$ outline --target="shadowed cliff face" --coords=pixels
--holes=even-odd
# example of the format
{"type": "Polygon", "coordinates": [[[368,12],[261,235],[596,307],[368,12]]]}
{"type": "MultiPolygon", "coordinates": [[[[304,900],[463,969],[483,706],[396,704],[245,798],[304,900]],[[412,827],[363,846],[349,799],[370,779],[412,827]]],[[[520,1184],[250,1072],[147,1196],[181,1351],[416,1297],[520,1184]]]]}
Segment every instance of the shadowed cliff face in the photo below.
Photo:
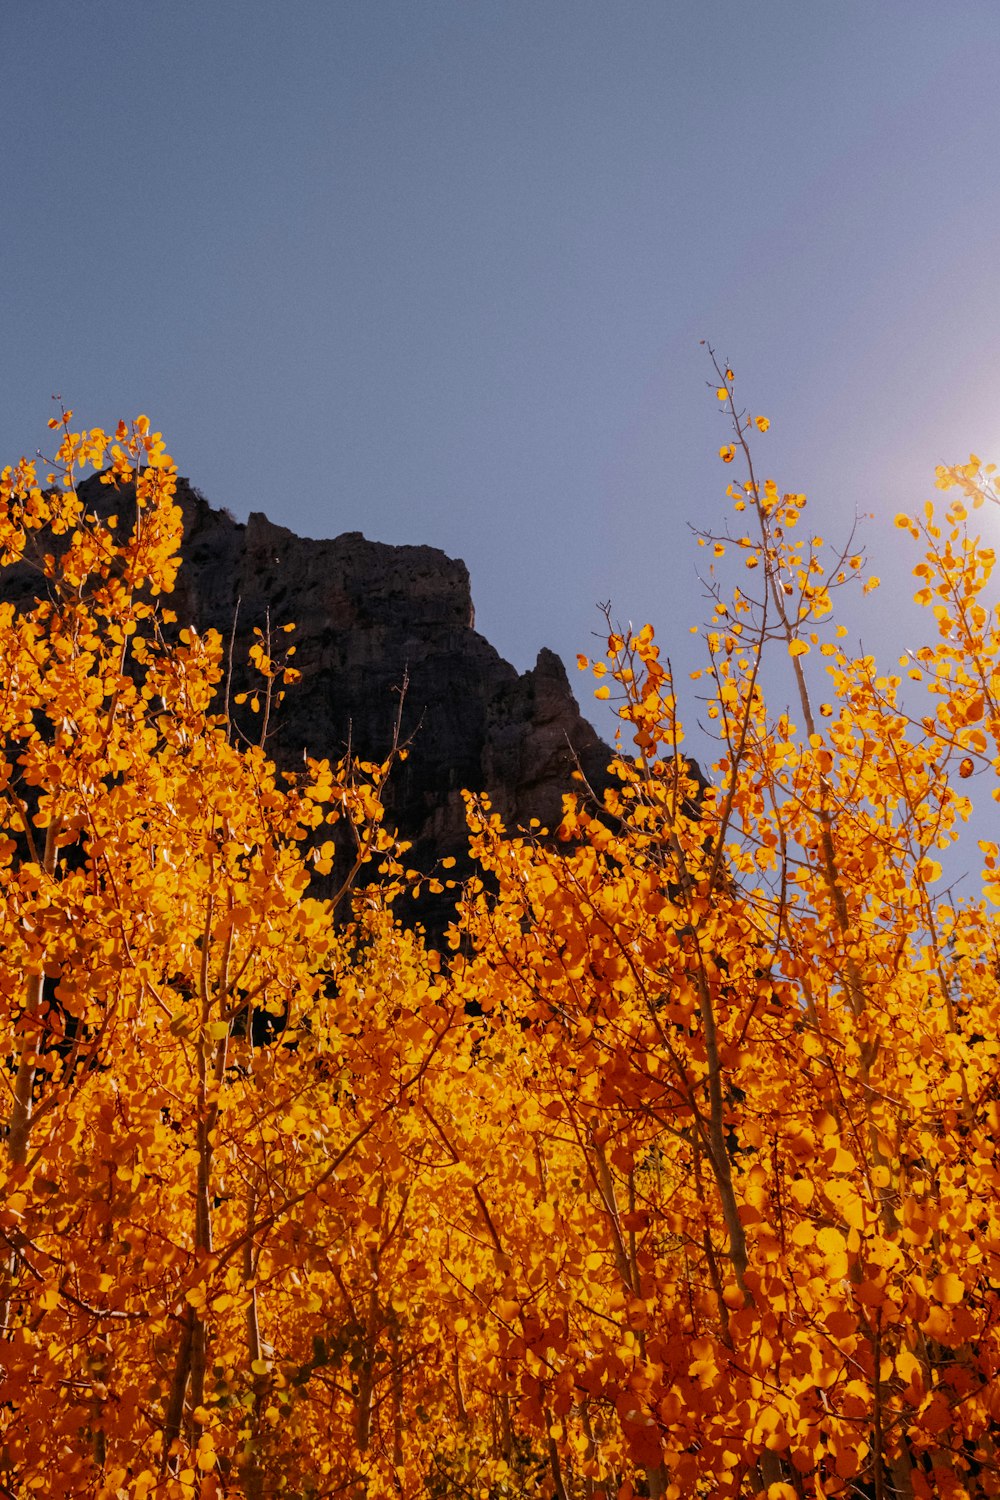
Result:
{"type": "MultiPolygon", "coordinates": [[[[611,751],[581,716],[559,657],[543,649],[534,668],[520,675],[475,629],[468,571],[463,563],[427,546],[384,546],[354,531],[329,540],[305,540],[254,512],[245,525],[213,507],[183,479],[176,495],[184,517],[183,563],[170,604],[181,627],[216,628],[228,642],[236,620],[234,663],[245,663],[255,628],[296,623],[294,635],[277,637],[281,648],[294,641],[301,682],[288,689],[272,720],[267,750],[283,768],[301,767],[303,755],[336,758],[348,747],[361,758],[381,760],[390,748],[403,679],[409,679],[402,710],[402,736],[412,740],[408,759],[396,767],[386,801],[388,822],[415,846],[408,860],[422,869],[444,855],[463,855],[467,841],[462,789],[487,793],[509,828],[526,826],[533,817],[549,828],[557,823],[576,757],[594,788],[604,787],[611,751]]],[[[101,513],[123,509],[122,498],[92,476],[78,490],[86,506],[101,513]]],[[[37,588],[37,575],[19,567],[0,575],[0,593],[26,602],[37,588]]],[[[259,720],[236,708],[233,717],[252,739],[259,733],[259,720]]],[[[237,666],[233,691],[246,684],[237,666]]],[[[426,913],[432,927],[444,914],[426,913]]]]}

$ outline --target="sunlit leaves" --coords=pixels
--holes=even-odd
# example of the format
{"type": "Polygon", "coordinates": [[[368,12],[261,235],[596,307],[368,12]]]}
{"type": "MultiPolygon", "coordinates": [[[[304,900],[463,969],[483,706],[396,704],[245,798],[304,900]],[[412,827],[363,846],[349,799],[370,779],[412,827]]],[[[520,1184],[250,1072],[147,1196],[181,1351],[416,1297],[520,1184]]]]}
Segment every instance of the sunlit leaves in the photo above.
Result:
{"type": "MultiPolygon", "coordinates": [[[[608,654],[635,749],[620,761],[600,819],[572,805],[565,822],[577,844],[570,855],[498,841],[486,822],[480,848],[501,888],[481,931],[484,954],[504,979],[505,1010],[522,1008],[541,1120],[575,1147],[579,1183],[592,1182],[594,1221],[609,1224],[609,1204],[636,1203],[630,1234],[655,1234],[655,1251],[636,1267],[618,1261],[624,1291],[586,1331],[585,1345],[630,1349],[624,1311],[637,1273],[644,1293],[643,1328],[683,1346],[683,1377],[653,1391],[649,1407],[616,1401],[622,1433],[641,1476],[662,1464],[676,1491],[739,1492],[738,1468],[778,1454],[768,1494],[798,1493],[794,1473],[834,1494],[878,1465],[906,1490],[915,1454],[950,1464],[968,1435],[993,1422],[989,1380],[996,1293],[981,1267],[994,1220],[993,1119],[973,1126],[970,1105],[996,1054],[996,966],[979,958],[993,917],[932,904],[927,891],[943,878],[940,858],[969,812],[948,781],[968,779],[974,764],[956,745],[987,753],[993,733],[994,638],[987,647],[972,580],[993,564],[954,543],[945,555],[928,557],[927,578],[952,568],[954,609],[939,612],[941,642],[906,679],[931,682],[941,728],[903,707],[900,678],[841,653],[844,626],[832,620],[832,640],[786,633],[793,659],[821,643],[832,697],[815,711],[826,733],[800,731],[788,715],[767,716],[756,665],[771,637],[740,593],[718,601],[706,639],[712,666],[691,676],[710,685],[706,718],[719,732],[719,753],[696,817],[676,789],[685,779],[674,695],[651,642],[612,631],[608,654]],[[636,1164],[653,1160],[665,1197],[657,1199],[636,1164]],[[729,1168],[708,1147],[716,1108],[729,1168]],[[954,1381],[950,1404],[928,1405],[927,1391],[954,1381]],[[754,1386],[751,1373],[779,1370],[781,1387],[754,1386]],[[963,1418],[953,1429],[943,1418],[961,1392],[963,1418]],[[712,1104],[713,1048],[725,1086],[712,1104]],[[892,1435],[903,1423],[909,1435],[905,1451],[892,1435]],[[731,1437],[735,1409],[744,1441],[731,1437]],[[638,1434],[659,1428],[659,1446],[638,1434]]],[[[770,530],[803,510],[769,485],[756,502],[765,527],[760,549],[780,601],[812,581],[789,542],[770,530]]],[[[817,621],[832,614],[834,587],[865,570],[860,554],[847,554],[815,595],[817,621]]],[[[577,1364],[577,1387],[592,1390],[587,1362],[577,1364]]],[[[591,1251],[583,1269],[597,1273],[602,1258],[591,1251]]],[[[823,541],[807,544],[818,568],[823,541]]],[[[801,715],[813,713],[804,680],[801,715]]]]}
{"type": "MultiPolygon", "coordinates": [[[[896,524],[923,545],[916,571],[932,635],[892,669],[846,651],[838,590],[874,582],[854,544],[832,554],[800,524],[806,500],[750,473],[728,485],[739,531],[701,538],[712,572],[703,666],[691,674],[705,776],[686,758],[679,692],[652,630],[608,626],[606,651],[578,659],[621,723],[621,750],[600,800],[578,770],[559,822],[510,831],[482,797],[467,802],[475,868],[441,956],[393,920],[391,894],[444,888],[452,857],[426,870],[381,827],[390,765],[309,760],[284,779],[259,745],[234,744],[218,703],[225,647],[213,632],[178,631],[158,600],[174,583],[179,532],[170,461],[148,420],[76,434],[63,414],[56,480],[44,486],[27,462],[2,472],[0,542],[6,562],[37,557],[50,597],[31,610],[1,609],[0,1012],[10,1079],[0,1228],[5,1238],[0,1479],[10,1490],[144,1496],[302,1494],[676,1497],[886,1494],[988,1493],[997,1427],[1000,1068],[999,846],[982,840],[983,898],[958,902],[944,887],[947,856],[971,814],[970,792],[1000,767],[1000,627],[990,595],[995,555],[964,528],[994,480],[977,458],[939,475],[958,499],[896,524]],[[337,876],[347,848],[382,881],[333,914],[312,883],[337,876]],[[84,517],[72,475],[83,461],[105,465],[109,511],[84,517]]],[[[297,677],[281,625],[255,635],[245,699],[263,725],[297,677]]],[[[731,413],[730,464],[768,422],[731,413]]],[[[732,370],[719,366],[717,395],[731,407],[732,370]]]]}
{"type": "MultiPolygon", "coordinates": [[[[360,1406],[304,1376],[321,1336],[324,1368],[349,1357],[350,1339],[333,1360],[330,1320],[349,1328],[375,1250],[398,1240],[400,1204],[418,1197],[427,1132],[410,1112],[410,1088],[445,1064],[454,1017],[431,956],[395,928],[380,897],[368,896],[357,925],[335,931],[330,904],[308,898],[307,837],[326,820],[351,823],[359,866],[376,851],[393,860],[394,840],[378,828],[385,768],[309,763],[301,775],[281,782],[260,749],[234,747],[214,706],[222,674],[220,637],[184,629],[173,639],[151,599],[172,587],[180,532],[171,465],[147,419],[117,429],[106,479],[116,488],[113,517],[81,516],[73,485],[76,465],[109,457],[106,437],[67,431],[57,454],[67,486],[42,493],[28,467],[3,473],[8,562],[39,536],[53,600],[0,620],[6,689],[0,710],[4,874],[0,1020],[16,1092],[8,1107],[4,1224],[31,1239],[31,1260],[12,1254],[4,1268],[3,1479],[13,1485],[115,1493],[131,1472],[137,1493],[184,1494],[189,1476],[224,1472],[261,1491],[288,1469],[329,1479],[330,1434],[341,1432],[342,1478],[353,1483],[360,1406]]],[[[394,1358],[364,1399],[408,1429],[423,1390],[396,1390],[400,1326],[381,1318],[364,1332],[370,1359],[394,1358]]],[[[254,655],[262,707],[274,676],[297,677],[261,635],[254,655]]],[[[419,1274],[395,1249],[383,1257],[383,1280],[413,1286],[419,1274]]],[[[421,1481],[432,1463],[425,1444],[413,1442],[407,1460],[421,1481]]],[[[423,1312],[410,1320],[417,1348],[427,1339],[423,1312]]],[[[317,863],[328,868],[336,848],[320,838],[317,863]]],[[[385,1440],[384,1416],[368,1417],[370,1436],[385,1440]]]]}

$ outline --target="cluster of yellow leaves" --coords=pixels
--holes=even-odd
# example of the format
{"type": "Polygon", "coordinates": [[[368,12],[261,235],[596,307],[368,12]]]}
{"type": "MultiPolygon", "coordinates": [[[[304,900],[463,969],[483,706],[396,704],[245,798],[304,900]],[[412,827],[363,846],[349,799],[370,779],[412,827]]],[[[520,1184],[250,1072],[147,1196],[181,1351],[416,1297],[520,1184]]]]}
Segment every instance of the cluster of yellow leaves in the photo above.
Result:
{"type": "MultiPolygon", "coordinates": [[[[143,418],[126,435],[65,434],[56,459],[66,482],[39,484],[29,463],[2,473],[0,527],[7,561],[42,569],[44,601],[22,611],[0,605],[0,882],[0,1013],[7,1093],[0,1270],[0,1478],[11,1494],[270,1495],[295,1471],[308,1494],[360,1483],[375,1432],[389,1443],[389,1474],[403,1468],[402,1433],[423,1473],[430,1445],[400,1385],[403,1367],[420,1356],[424,1395],[440,1379],[434,1282],[417,1312],[429,1246],[405,1225],[406,1203],[432,1187],[437,1136],[417,1124],[416,1104],[467,1041],[432,961],[371,896],[349,924],[307,893],[313,867],[330,870],[338,826],[347,826],[356,869],[395,850],[378,826],[384,768],[310,762],[302,775],[280,778],[259,747],[236,748],[215,699],[222,674],[220,639],[171,626],[155,599],[173,585],[180,532],[173,468],[143,418]],[[83,514],[72,477],[78,461],[107,464],[121,516],[83,514]]],[[[292,672],[262,638],[252,653],[265,685],[292,672]]]]}
{"type": "MultiPolygon", "coordinates": [[[[965,532],[967,500],[994,496],[977,460],[940,476],[960,492],[944,517],[899,520],[923,545],[919,596],[934,609],[938,638],[891,673],[845,651],[833,596],[865,572],[860,555],[798,534],[806,500],[755,480],[747,437],[769,425],[735,412],[731,371],[716,370],[748,476],[729,490],[742,531],[704,539],[716,561],[736,552],[759,589],[713,587],[705,713],[719,741],[708,781],[687,761],[674,684],[650,629],[610,632],[595,691],[617,701],[625,743],[600,800],[581,783],[556,830],[511,835],[483,799],[469,800],[471,843],[482,877],[467,882],[447,962],[392,917],[391,893],[420,883],[381,824],[384,765],[311,763],[282,777],[259,746],[236,747],[219,703],[223,647],[162,609],[176,572],[180,524],[173,466],[148,422],[77,435],[64,414],[55,471],[43,484],[25,461],[0,477],[0,546],[5,564],[34,562],[46,579],[34,606],[0,605],[0,1006],[6,1102],[0,1221],[0,1481],[7,1493],[168,1499],[280,1495],[682,1500],[686,1496],[973,1496],[1000,1493],[1000,981],[995,904],[1000,902],[1000,845],[984,841],[985,896],[959,905],[941,890],[942,860],[971,813],[964,782],[1000,769],[1000,620],[988,596],[994,555],[965,532]],[[81,462],[103,467],[119,514],[83,514],[73,478],[81,462]],[[771,651],[792,673],[796,712],[767,712],[760,665],[771,651]],[[333,900],[310,895],[312,876],[339,870],[346,848],[350,868],[333,900]],[[815,707],[809,670],[826,670],[826,701],[815,707]],[[382,881],[347,891],[381,860],[382,881]]],[[[265,629],[251,648],[264,720],[296,673],[265,629]]]]}

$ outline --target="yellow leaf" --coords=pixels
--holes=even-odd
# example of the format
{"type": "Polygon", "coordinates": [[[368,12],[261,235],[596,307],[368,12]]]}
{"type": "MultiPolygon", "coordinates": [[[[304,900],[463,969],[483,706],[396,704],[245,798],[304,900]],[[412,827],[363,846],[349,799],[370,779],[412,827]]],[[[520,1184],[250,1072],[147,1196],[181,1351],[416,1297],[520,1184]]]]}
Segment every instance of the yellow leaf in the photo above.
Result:
{"type": "Polygon", "coordinates": [[[789,655],[794,658],[807,654],[810,649],[808,644],[800,639],[795,639],[789,643],[788,648],[789,655]]]}
{"type": "Polygon", "coordinates": [[[819,1230],[816,1236],[816,1244],[824,1254],[835,1255],[844,1249],[844,1240],[842,1234],[835,1228],[830,1225],[819,1230]]]}
{"type": "Polygon", "coordinates": [[[940,1274],[934,1278],[930,1285],[931,1294],[941,1303],[945,1305],[954,1305],[961,1302],[964,1294],[964,1284],[958,1276],[951,1272],[940,1274]]]}
{"type": "Polygon", "coordinates": [[[760,433],[764,433],[769,429],[770,423],[769,419],[764,416],[760,415],[755,418],[755,424],[760,433]]]}
{"type": "Polygon", "coordinates": [[[941,1339],[949,1333],[951,1325],[950,1315],[940,1306],[930,1307],[927,1317],[920,1325],[922,1331],[932,1338],[941,1339]]]}

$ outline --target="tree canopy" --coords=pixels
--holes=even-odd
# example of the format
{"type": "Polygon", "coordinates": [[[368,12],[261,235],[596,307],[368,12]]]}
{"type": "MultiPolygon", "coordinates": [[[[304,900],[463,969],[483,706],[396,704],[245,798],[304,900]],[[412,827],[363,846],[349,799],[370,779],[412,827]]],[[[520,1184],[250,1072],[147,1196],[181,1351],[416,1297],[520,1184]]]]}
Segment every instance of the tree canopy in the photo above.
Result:
{"type": "MultiPolygon", "coordinates": [[[[860,552],[831,550],[809,531],[806,499],[757,477],[753,444],[769,424],[737,406],[732,371],[718,365],[718,397],[731,415],[729,525],[705,537],[712,599],[700,691],[713,744],[707,778],[696,772],[681,723],[681,696],[651,629],[609,630],[605,655],[582,663],[623,724],[611,789],[598,800],[580,776],[558,829],[505,829],[484,799],[469,796],[470,841],[480,874],[463,887],[445,953],[400,921],[396,907],[422,880],[383,821],[380,795],[399,745],[379,764],[311,760],[291,776],[231,730],[223,640],[179,626],[168,608],[181,542],[175,468],[145,416],[112,432],[74,432],[64,412],[50,474],[23,460],[0,477],[0,564],[34,564],[41,582],[34,606],[0,605],[0,991],[5,1123],[0,1216],[0,1486],[5,1494],[119,1497],[470,1497],[590,1500],[846,1496],[964,1497],[1000,1493],[1000,983],[998,843],[981,841],[982,895],[959,903],[943,885],[941,859],[970,819],[969,780],[993,784],[1000,769],[1000,621],[990,588],[995,560],[970,518],[998,493],[979,459],[937,473],[943,508],[901,517],[932,638],[894,669],[846,650],[839,591],[876,584],[860,552]],[[123,494],[119,514],[86,513],[75,488],[85,465],[123,494]],[[345,829],[358,857],[336,899],[311,894],[345,829]],[[790,664],[796,706],[770,710],[763,685],[771,656],[790,664]]],[[[254,651],[262,716],[296,675],[264,637],[254,651]]]]}

